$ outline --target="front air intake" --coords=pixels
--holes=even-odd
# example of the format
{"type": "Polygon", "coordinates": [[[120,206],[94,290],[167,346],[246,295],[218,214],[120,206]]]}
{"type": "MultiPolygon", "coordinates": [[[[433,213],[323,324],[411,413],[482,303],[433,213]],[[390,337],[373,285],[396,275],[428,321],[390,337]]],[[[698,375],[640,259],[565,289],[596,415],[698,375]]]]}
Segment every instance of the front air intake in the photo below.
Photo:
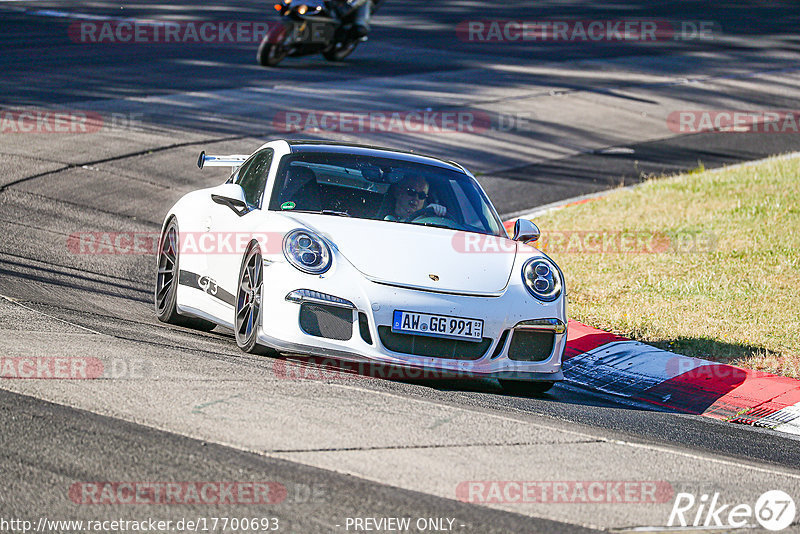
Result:
{"type": "Polygon", "coordinates": [[[485,354],[491,345],[493,340],[485,337],[479,342],[466,341],[392,332],[391,327],[387,326],[378,326],[378,332],[381,343],[390,351],[417,356],[462,360],[477,360],[485,354]]]}
{"type": "Polygon", "coordinates": [[[544,361],[548,359],[552,353],[555,339],[555,334],[551,331],[543,331],[519,329],[513,331],[508,353],[509,359],[517,361],[544,361]]]}
{"type": "Polygon", "coordinates": [[[351,309],[328,305],[312,303],[303,303],[300,307],[299,321],[301,329],[306,333],[313,336],[337,340],[350,340],[353,332],[354,313],[351,309]]]}

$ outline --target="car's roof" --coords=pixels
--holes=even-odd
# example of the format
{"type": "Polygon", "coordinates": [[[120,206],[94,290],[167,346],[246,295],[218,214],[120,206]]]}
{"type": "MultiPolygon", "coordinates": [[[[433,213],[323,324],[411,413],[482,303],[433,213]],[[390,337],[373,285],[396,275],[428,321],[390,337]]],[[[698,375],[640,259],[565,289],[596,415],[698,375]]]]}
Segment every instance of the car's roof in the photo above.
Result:
{"type": "Polygon", "coordinates": [[[342,153],[367,156],[392,158],[410,162],[432,165],[443,168],[464,172],[463,168],[454,162],[448,161],[430,156],[425,156],[410,152],[390,148],[366,145],[313,140],[287,140],[293,153],[306,152],[323,152],[342,153]]]}

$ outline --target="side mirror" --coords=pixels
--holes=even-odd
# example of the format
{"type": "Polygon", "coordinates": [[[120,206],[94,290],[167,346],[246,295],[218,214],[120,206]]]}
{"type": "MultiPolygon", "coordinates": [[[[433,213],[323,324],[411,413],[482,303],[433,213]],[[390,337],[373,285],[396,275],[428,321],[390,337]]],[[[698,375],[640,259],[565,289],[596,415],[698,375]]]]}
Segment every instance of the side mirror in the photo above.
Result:
{"type": "Polygon", "coordinates": [[[533,242],[538,240],[540,236],[540,231],[536,224],[529,220],[525,219],[517,219],[514,228],[513,240],[522,242],[523,243],[533,242]]]}
{"type": "Polygon", "coordinates": [[[213,189],[211,196],[213,202],[226,206],[233,210],[239,216],[246,214],[249,210],[242,187],[239,184],[225,183],[213,189]]]}

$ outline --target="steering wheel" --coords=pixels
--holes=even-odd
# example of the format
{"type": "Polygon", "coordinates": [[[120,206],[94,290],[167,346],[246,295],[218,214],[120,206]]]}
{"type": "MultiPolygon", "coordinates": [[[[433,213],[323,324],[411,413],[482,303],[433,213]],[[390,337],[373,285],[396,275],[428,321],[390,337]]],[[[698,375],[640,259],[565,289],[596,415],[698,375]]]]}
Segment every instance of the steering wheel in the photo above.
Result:
{"type": "Polygon", "coordinates": [[[452,220],[446,214],[442,217],[436,216],[434,210],[429,206],[417,210],[412,213],[405,219],[406,221],[415,222],[419,219],[424,218],[441,219],[452,220]]]}
{"type": "Polygon", "coordinates": [[[440,217],[423,214],[409,221],[415,224],[435,226],[458,230],[462,230],[463,226],[448,217],[440,217]]]}

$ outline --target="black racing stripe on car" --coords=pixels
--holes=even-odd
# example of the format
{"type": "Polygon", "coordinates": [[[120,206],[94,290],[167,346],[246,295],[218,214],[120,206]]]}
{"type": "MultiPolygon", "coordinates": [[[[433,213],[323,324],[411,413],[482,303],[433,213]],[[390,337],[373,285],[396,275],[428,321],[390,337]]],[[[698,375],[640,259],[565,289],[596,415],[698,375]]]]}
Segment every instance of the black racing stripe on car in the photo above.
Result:
{"type": "Polygon", "coordinates": [[[179,284],[194,288],[207,293],[212,296],[231,306],[235,305],[235,296],[222,288],[212,279],[208,277],[191,272],[192,271],[181,270],[179,277],[179,284]],[[205,279],[205,283],[200,282],[205,279]]]}
{"type": "Polygon", "coordinates": [[[197,289],[203,290],[198,281],[201,275],[188,271],[184,270],[180,270],[179,280],[179,284],[183,285],[197,289]]]}
{"type": "Polygon", "coordinates": [[[218,291],[216,295],[214,295],[216,298],[233,307],[235,303],[235,296],[232,294],[221,288],[218,288],[218,291]]]}

